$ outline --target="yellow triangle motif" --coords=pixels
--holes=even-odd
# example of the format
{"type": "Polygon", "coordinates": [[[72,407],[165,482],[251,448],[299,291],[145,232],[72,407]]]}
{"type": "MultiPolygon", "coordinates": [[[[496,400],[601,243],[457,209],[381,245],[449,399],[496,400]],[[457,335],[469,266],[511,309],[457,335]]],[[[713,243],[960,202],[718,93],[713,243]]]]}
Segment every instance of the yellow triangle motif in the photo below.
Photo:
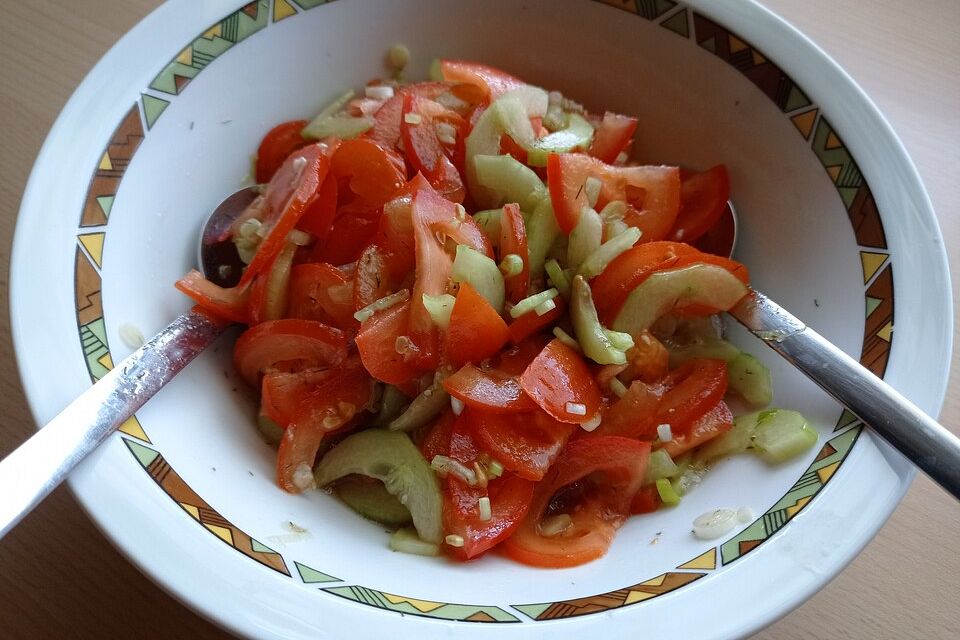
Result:
{"type": "Polygon", "coordinates": [[[840,149],[843,145],[839,138],[831,131],[828,136],[825,145],[825,149],[827,150],[840,149]]]}
{"type": "Polygon", "coordinates": [[[96,361],[102,366],[108,370],[112,369],[114,365],[109,351],[102,356],[96,361]]]}
{"type": "Polygon", "coordinates": [[[843,167],[840,165],[835,165],[826,168],[827,172],[831,177],[835,184],[841,172],[843,167]]]}
{"type": "Polygon", "coordinates": [[[713,548],[685,563],[678,566],[677,569],[689,569],[712,570],[716,568],[716,548],[713,548]]]}
{"type": "Polygon", "coordinates": [[[648,599],[656,596],[657,594],[639,591],[629,591],[624,601],[624,605],[630,604],[648,599]]]}
{"type": "Polygon", "coordinates": [[[423,613],[427,613],[445,605],[442,603],[414,599],[386,593],[381,593],[387,600],[393,604],[407,603],[423,613]]]}
{"type": "Polygon", "coordinates": [[[662,586],[666,577],[666,573],[661,575],[641,583],[637,586],[662,586]]]}
{"type": "Polygon", "coordinates": [[[94,261],[98,268],[102,268],[102,256],[104,243],[105,233],[93,233],[89,234],[83,234],[78,236],[79,240],[94,261]]]}
{"type": "Polygon", "coordinates": [[[179,502],[180,506],[192,516],[195,520],[199,521],[200,517],[199,511],[196,506],[185,503],[179,502]]]}
{"type": "Polygon", "coordinates": [[[126,434],[144,441],[146,442],[150,442],[136,416],[132,416],[119,426],[118,430],[126,434]]]}
{"type": "Polygon", "coordinates": [[[175,59],[175,61],[184,65],[188,66],[192,65],[193,54],[193,50],[192,45],[187,47],[180,52],[175,59]]]}
{"type": "Polygon", "coordinates": [[[863,272],[863,281],[865,285],[870,279],[880,268],[887,259],[887,254],[861,251],[860,254],[863,272]]]}
{"type": "Polygon", "coordinates": [[[98,166],[98,170],[109,171],[113,169],[112,162],[108,153],[105,151],[102,157],[98,166]]]}
{"type": "Polygon", "coordinates": [[[222,24],[218,23],[203,33],[201,36],[209,40],[217,36],[221,36],[222,32],[222,24]]]}
{"type": "Polygon", "coordinates": [[[821,482],[825,484],[829,480],[839,467],[840,462],[838,461],[820,469],[817,472],[818,477],[820,478],[821,482]]]}
{"type": "Polygon", "coordinates": [[[747,44],[738,38],[732,35],[728,36],[729,47],[730,53],[736,53],[744,50],[750,47],[747,44]]]}
{"type": "Polygon", "coordinates": [[[751,52],[752,54],[753,61],[755,65],[759,65],[767,62],[766,58],[755,50],[751,52]]]}
{"type": "Polygon", "coordinates": [[[893,328],[893,323],[889,322],[882,328],[878,331],[876,335],[881,339],[889,343],[891,340],[893,328]]]}
{"type": "Polygon", "coordinates": [[[275,23],[296,14],[296,10],[285,0],[275,0],[273,12],[273,20],[275,23]]]}
{"type": "Polygon", "coordinates": [[[209,524],[204,524],[205,527],[220,538],[229,544],[233,546],[233,538],[231,530],[225,527],[209,524]]]}
{"type": "Polygon", "coordinates": [[[815,122],[818,111],[817,109],[813,109],[792,117],[791,120],[799,131],[803,135],[805,139],[809,139],[811,133],[815,122]]]}
{"type": "Polygon", "coordinates": [[[794,505],[787,508],[786,510],[788,518],[791,518],[797,513],[810,501],[811,497],[807,496],[798,500],[794,505]]]}

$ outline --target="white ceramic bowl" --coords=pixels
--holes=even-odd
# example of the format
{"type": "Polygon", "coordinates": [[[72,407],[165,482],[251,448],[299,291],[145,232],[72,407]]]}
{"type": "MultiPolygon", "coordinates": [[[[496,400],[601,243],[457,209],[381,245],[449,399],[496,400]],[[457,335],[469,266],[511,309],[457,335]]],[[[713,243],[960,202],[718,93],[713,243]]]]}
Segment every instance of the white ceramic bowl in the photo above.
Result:
{"type": "MultiPolygon", "coordinates": [[[[213,206],[242,183],[259,139],[275,122],[311,115],[333,95],[383,73],[382,54],[395,41],[411,46],[417,76],[435,55],[484,61],[588,103],[640,116],[637,148],[642,160],[697,166],[727,163],[742,224],[740,258],[751,267],[756,284],[934,415],[939,410],[946,384],[952,321],[943,244],[928,200],[905,151],[876,109],[847,76],[804,36],[750,1],[711,2],[538,0],[475,3],[282,0],[252,2],[172,0],[136,27],[105,56],[69,101],[43,148],[24,197],[13,259],[12,303],[14,336],[25,388],[38,423],[42,424],[128,352],[117,329],[128,322],[150,335],[189,305],[171,284],[192,265],[197,227],[213,206]]],[[[274,486],[274,455],[252,426],[253,406],[237,391],[226,341],[202,356],[73,474],[71,485],[94,519],[134,563],[190,606],[239,634],[266,637],[438,637],[442,635],[579,638],[592,631],[608,637],[725,638],[751,633],[800,603],[839,571],[877,531],[906,490],[914,470],[798,374],[743,334],[734,339],[763,357],[774,373],[777,405],[801,409],[821,431],[821,444],[801,459],[774,469],[750,457],[723,462],[678,508],[629,520],[605,558],[580,568],[545,572],[492,556],[467,565],[391,553],[383,532],[323,493],[289,496],[274,486]],[[716,506],[750,506],[759,517],[715,545],[690,536],[692,518],[716,506]]]]}

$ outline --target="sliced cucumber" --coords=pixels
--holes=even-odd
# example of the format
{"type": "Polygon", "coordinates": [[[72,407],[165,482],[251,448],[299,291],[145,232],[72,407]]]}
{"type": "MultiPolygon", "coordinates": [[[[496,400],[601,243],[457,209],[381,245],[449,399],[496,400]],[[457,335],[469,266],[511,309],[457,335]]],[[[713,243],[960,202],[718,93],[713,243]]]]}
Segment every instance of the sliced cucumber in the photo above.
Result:
{"type": "Polygon", "coordinates": [[[410,402],[409,398],[397,387],[387,384],[384,388],[380,403],[380,409],[376,417],[371,421],[371,425],[383,427],[386,426],[402,413],[404,409],[410,402]]]}
{"type": "Polygon", "coordinates": [[[565,299],[569,299],[571,292],[570,281],[564,271],[559,264],[557,260],[552,259],[545,262],[544,267],[550,284],[559,291],[559,292],[565,299]]]}
{"type": "Polygon", "coordinates": [[[625,350],[618,349],[612,343],[604,328],[600,324],[589,286],[583,276],[578,275],[574,277],[571,292],[571,306],[570,315],[577,339],[585,355],[599,364],[611,364],[618,365],[626,363],[625,350]]]}
{"type": "Polygon", "coordinates": [[[319,139],[330,137],[336,137],[342,139],[348,139],[355,138],[369,130],[374,126],[375,122],[374,118],[367,116],[336,115],[328,117],[321,121],[311,124],[304,132],[304,137],[319,139]]]}
{"type": "Polygon", "coordinates": [[[735,417],[732,429],[700,446],[696,451],[697,459],[703,461],[711,461],[725,456],[743,452],[751,448],[756,427],[760,416],[763,412],[756,412],[735,417]]]}
{"type": "Polygon", "coordinates": [[[674,309],[693,304],[705,305],[720,310],[728,310],[747,293],[747,287],[727,270],[715,265],[696,263],[683,267],[654,273],[631,292],[614,322],[613,329],[635,335],[650,328],[657,319],[674,309]]]}
{"type": "Polygon", "coordinates": [[[498,248],[501,230],[502,208],[487,209],[476,212],[473,216],[474,220],[487,237],[493,247],[498,248]]]}
{"type": "Polygon", "coordinates": [[[420,538],[428,542],[439,544],[442,539],[442,497],[439,484],[435,474],[418,449],[405,434],[381,429],[371,429],[350,435],[323,457],[315,469],[315,478],[318,486],[325,486],[345,476],[352,474],[361,474],[381,481],[389,494],[395,496],[408,509],[420,538]]]}
{"type": "Polygon", "coordinates": [[[467,282],[499,313],[503,312],[505,297],[504,278],[495,261],[487,256],[465,245],[458,245],[451,273],[453,280],[457,282],[467,282]]]}
{"type": "Polygon", "coordinates": [[[808,425],[806,420],[800,413],[791,410],[779,409],[770,411],[761,412],[753,439],[753,445],[764,459],[774,463],[783,462],[803,453],[815,445],[818,439],[818,433],[808,425]]]}
{"type": "Polygon", "coordinates": [[[728,362],[728,382],[729,388],[740,396],[754,407],[763,407],[769,405],[773,398],[772,382],[769,370],[760,360],[748,353],[742,352],[728,362]]]}
{"type": "Polygon", "coordinates": [[[681,497],[674,488],[669,479],[665,478],[657,479],[655,483],[661,501],[666,505],[675,505],[680,503],[681,497]]]}
{"type": "Polygon", "coordinates": [[[652,484],[658,480],[664,478],[669,478],[678,473],[679,469],[672,459],[668,452],[662,449],[658,449],[651,452],[648,462],[644,484],[652,484]]]}
{"type": "Polygon", "coordinates": [[[544,276],[544,266],[547,256],[555,242],[562,233],[555,216],[550,198],[545,198],[533,212],[527,229],[529,265],[531,282],[544,276]]]}
{"type": "Polygon", "coordinates": [[[334,100],[320,111],[301,132],[301,136],[306,139],[319,139],[323,136],[318,135],[318,129],[323,122],[332,117],[344,108],[349,101],[353,98],[355,94],[353,90],[349,90],[334,100]]]}
{"type": "Polygon", "coordinates": [[[726,340],[718,339],[692,343],[670,348],[670,367],[674,368],[690,359],[705,358],[722,360],[729,363],[742,353],[739,348],[726,340]]]}
{"type": "Polygon", "coordinates": [[[589,147],[594,134],[593,126],[579,114],[571,113],[566,128],[561,129],[536,140],[526,148],[528,165],[542,167],[547,165],[547,158],[550,153],[564,153],[579,149],[585,149],[589,147]]]}
{"type": "Polygon", "coordinates": [[[411,516],[409,510],[393,495],[388,492],[382,482],[362,475],[349,475],[334,483],[334,492],[349,507],[363,517],[390,526],[399,526],[411,522],[411,516]]]}
{"type": "Polygon", "coordinates": [[[417,396],[401,414],[389,423],[388,428],[392,431],[410,432],[417,428],[427,424],[435,419],[449,404],[449,396],[438,380],[417,396]]]}
{"type": "Polygon", "coordinates": [[[449,294],[442,294],[435,296],[427,294],[422,294],[422,300],[425,308],[436,326],[442,330],[446,330],[448,328],[453,306],[455,302],[455,297],[449,294]]]}
{"type": "Polygon", "coordinates": [[[581,263],[601,246],[603,227],[599,214],[591,208],[584,207],[576,225],[570,234],[566,258],[566,264],[571,267],[579,269],[581,263]]]}
{"type": "Polygon", "coordinates": [[[500,205],[513,202],[517,203],[522,211],[533,212],[543,199],[549,197],[546,186],[535,172],[509,155],[479,155],[474,160],[478,184],[496,194],[500,205]]]}
{"type": "Polygon", "coordinates": [[[260,414],[257,418],[257,428],[266,443],[273,446],[278,446],[283,437],[285,430],[275,422],[264,415],[260,414]]]}
{"type": "Polygon", "coordinates": [[[607,265],[620,255],[632,247],[640,240],[642,232],[634,227],[628,227],[617,235],[612,237],[588,255],[577,267],[578,273],[589,279],[598,275],[605,269],[607,265]]]}

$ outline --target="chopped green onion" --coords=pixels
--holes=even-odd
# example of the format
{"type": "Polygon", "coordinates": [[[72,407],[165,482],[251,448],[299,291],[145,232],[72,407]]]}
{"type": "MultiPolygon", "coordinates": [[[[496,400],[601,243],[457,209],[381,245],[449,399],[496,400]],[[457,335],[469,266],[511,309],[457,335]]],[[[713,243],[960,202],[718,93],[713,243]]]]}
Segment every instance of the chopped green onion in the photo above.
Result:
{"type": "Polygon", "coordinates": [[[470,486],[477,486],[478,481],[476,472],[462,463],[450,457],[436,454],[430,462],[430,466],[439,474],[443,477],[447,475],[453,475],[470,486]]]}
{"type": "Polygon", "coordinates": [[[681,501],[681,497],[674,489],[669,479],[665,478],[656,479],[656,487],[660,498],[665,505],[676,505],[681,501]]]}
{"type": "Polygon", "coordinates": [[[489,496],[483,496],[478,499],[478,513],[480,521],[489,521],[492,517],[492,510],[489,496]]]}
{"type": "Polygon", "coordinates": [[[534,310],[537,316],[542,316],[551,311],[556,309],[556,304],[553,299],[549,299],[544,301],[535,307],[534,310]]]}
{"type": "Polygon", "coordinates": [[[634,227],[629,227],[618,235],[611,238],[592,252],[583,260],[578,269],[578,273],[587,278],[591,278],[600,274],[610,262],[635,245],[642,235],[641,231],[634,227]]]}
{"type": "Polygon", "coordinates": [[[410,112],[404,115],[404,122],[408,124],[417,125],[421,124],[423,118],[418,114],[410,112]]]}
{"type": "Polygon", "coordinates": [[[456,299],[453,295],[447,294],[443,294],[435,296],[427,294],[422,294],[422,300],[425,308],[436,326],[445,331],[449,325],[450,317],[456,299]]]}
{"type": "Polygon", "coordinates": [[[536,309],[540,305],[546,301],[551,300],[559,295],[557,288],[552,288],[547,290],[527,297],[520,301],[510,309],[509,313],[511,317],[516,318],[536,309]]]}
{"type": "Polygon", "coordinates": [[[648,460],[645,480],[644,484],[651,484],[660,479],[672,477],[678,473],[679,469],[667,451],[663,449],[656,449],[650,453],[648,460]]]}
{"type": "Polygon", "coordinates": [[[445,541],[447,545],[458,548],[463,547],[465,542],[463,537],[459,535],[454,534],[450,534],[445,537],[445,541]]]}
{"type": "Polygon", "coordinates": [[[582,353],[582,349],[577,341],[558,326],[553,327],[553,335],[564,344],[570,347],[580,353],[582,353]]]}
{"type": "Polygon", "coordinates": [[[405,527],[399,529],[392,534],[389,541],[389,548],[394,551],[416,555],[427,556],[435,556],[439,554],[439,545],[421,540],[414,527],[405,527]]]}
{"type": "Polygon", "coordinates": [[[601,219],[605,222],[623,220],[628,208],[627,204],[624,201],[616,200],[608,203],[600,212],[601,219]]]}
{"type": "Polygon", "coordinates": [[[504,471],[502,464],[498,461],[492,459],[487,466],[487,475],[491,478],[496,478],[502,475],[504,471]]]}
{"type": "Polygon", "coordinates": [[[615,376],[609,380],[608,385],[611,391],[616,395],[621,398],[625,396],[628,390],[627,388],[621,380],[615,376]]]}
{"type": "Polygon", "coordinates": [[[518,275],[523,271],[524,265],[523,259],[518,254],[507,254],[502,260],[499,266],[500,270],[506,278],[518,275]]]}
{"type": "Polygon", "coordinates": [[[565,406],[565,410],[567,414],[581,416],[586,415],[586,407],[583,403],[567,402],[565,406]]]}
{"type": "Polygon", "coordinates": [[[395,293],[379,299],[354,313],[355,319],[361,323],[366,321],[378,311],[384,310],[409,299],[410,295],[409,289],[403,289],[395,293]]]}
{"type": "Polygon", "coordinates": [[[570,283],[566,275],[557,260],[552,259],[547,261],[544,265],[547,276],[550,282],[559,292],[565,299],[569,299],[570,295],[570,283]]]}

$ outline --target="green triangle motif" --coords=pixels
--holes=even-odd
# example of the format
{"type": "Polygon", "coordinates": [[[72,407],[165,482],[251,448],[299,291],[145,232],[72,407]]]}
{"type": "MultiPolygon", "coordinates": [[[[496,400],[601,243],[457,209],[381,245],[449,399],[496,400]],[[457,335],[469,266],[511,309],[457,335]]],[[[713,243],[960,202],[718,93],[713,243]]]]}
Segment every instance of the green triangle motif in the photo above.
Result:
{"type": "Polygon", "coordinates": [[[271,553],[276,554],[277,552],[259,541],[255,539],[251,538],[251,547],[253,551],[260,553],[271,553]]]}
{"type": "Polygon", "coordinates": [[[883,300],[869,296],[866,296],[866,316],[868,317],[882,304],[883,300]]]}
{"type": "Polygon", "coordinates": [[[108,218],[112,209],[114,199],[114,195],[109,195],[105,196],[98,196],[96,199],[105,217],[108,218]]]}
{"type": "Polygon", "coordinates": [[[160,454],[156,451],[127,439],[123,439],[128,448],[133,454],[141,465],[145,468],[152,464],[160,454]]]}
{"type": "Polygon", "coordinates": [[[309,584],[320,583],[337,582],[341,581],[340,579],[329,575],[311,568],[298,562],[294,561],[294,563],[298,571],[303,582],[309,584]]]}
{"type": "Polygon", "coordinates": [[[858,187],[838,187],[839,194],[844,203],[846,209],[849,210],[855,199],[858,191],[858,187]]]}
{"type": "Polygon", "coordinates": [[[809,99],[797,85],[793,85],[788,96],[784,109],[785,112],[793,111],[800,108],[809,106],[812,104],[809,99]]]}
{"type": "Polygon", "coordinates": [[[542,603],[540,604],[516,605],[512,605],[514,609],[516,609],[522,612],[531,618],[535,620],[554,603],[542,603]]]}
{"type": "Polygon", "coordinates": [[[700,46],[713,53],[716,53],[716,41],[715,37],[711,37],[708,39],[700,42],[700,46]]]}
{"type": "Polygon", "coordinates": [[[170,103],[168,101],[152,96],[146,94],[142,94],[142,98],[143,110],[148,130],[154,125],[160,116],[170,103]]]}
{"type": "Polygon", "coordinates": [[[837,431],[856,423],[859,419],[847,409],[844,409],[835,427],[834,431],[837,431]]]}
{"type": "Polygon", "coordinates": [[[685,38],[689,38],[689,28],[687,14],[686,10],[681,10],[671,17],[661,23],[661,26],[685,38]]]}
{"type": "Polygon", "coordinates": [[[293,0],[294,3],[298,5],[302,9],[310,9],[319,6],[328,2],[328,0],[293,0]]]}

